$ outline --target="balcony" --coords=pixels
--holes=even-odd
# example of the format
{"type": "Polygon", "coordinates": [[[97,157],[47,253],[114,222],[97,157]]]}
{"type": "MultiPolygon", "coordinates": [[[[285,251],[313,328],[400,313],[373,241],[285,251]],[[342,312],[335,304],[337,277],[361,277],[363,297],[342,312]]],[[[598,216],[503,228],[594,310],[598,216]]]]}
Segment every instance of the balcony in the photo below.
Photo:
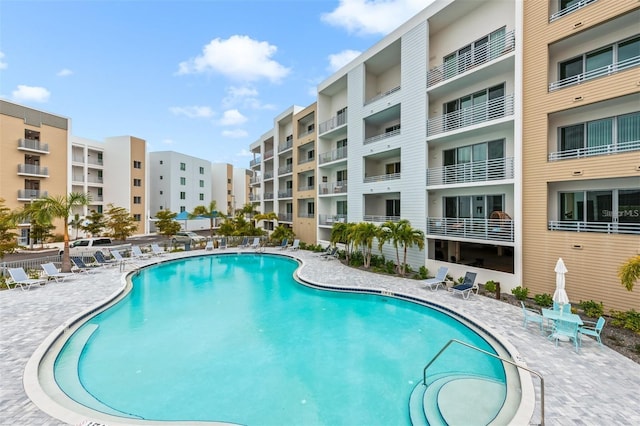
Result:
{"type": "Polygon", "coordinates": [[[263,194],[264,200],[273,200],[274,196],[274,193],[272,192],[266,192],[263,194]]]}
{"type": "Polygon", "coordinates": [[[322,134],[337,128],[346,124],[347,120],[347,111],[345,110],[344,112],[329,119],[319,124],[319,133],[322,134]]]}
{"type": "Polygon", "coordinates": [[[457,218],[427,217],[427,235],[432,236],[459,238],[490,241],[513,242],[514,238],[513,219],[489,219],[457,218]]]}
{"type": "Polygon", "coordinates": [[[347,215],[345,214],[338,214],[332,215],[322,214],[317,217],[319,218],[318,219],[319,225],[329,226],[333,226],[334,223],[346,223],[347,219],[347,215]]]}
{"type": "Polygon", "coordinates": [[[552,22],[562,17],[572,13],[598,0],[582,0],[566,8],[552,14],[549,19],[549,22],[552,22]]]}
{"type": "Polygon", "coordinates": [[[464,73],[467,71],[511,52],[515,49],[515,35],[514,31],[510,31],[488,43],[477,48],[473,48],[464,54],[457,57],[456,60],[447,62],[435,67],[428,71],[427,76],[427,87],[430,87],[464,73]]]}
{"type": "Polygon", "coordinates": [[[480,161],[434,168],[429,168],[426,173],[426,186],[447,185],[454,185],[475,182],[482,182],[509,179],[513,179],[514,175],[514,159],[511,157],[484,161],[480,161]]]}
{"type": "Polygon", "coordinates": [[[551,92],[563,88],[583,83],[596,78],[609,75],[631,68],[636,67],[640,65],[640,55],[628,59],[591,70],[584,73],[572,76],[549,84],[549,91],[551,92]]]}
{"type": "Polygon", "coordinates": [[[273,179],[273,171],[269,171],[264,173],[264,180],[268,180],[273,179]]]}
{"type": "Polygon", "coordinates": [[[293,169],[293,166],[291,164],[281,167],[278,168],[278,175],[281,175],[291,173],[293,169]]]}
{"type": "Polygon", "coordinates": [[[640,150],[640,141],[636,140],[636,141],[623,142],[623,143],[595,146],[584,148],[549,153],[548,161],[554,161],[595,156],[616,154],[633,151],[640,150]]]}
{"type": "Polygon", "coordinates": [[[72,182],[75,183],[84,183],[85,181],[85,179],[83,175],[72,175],[72,182]]]}
{"type": "Polygon", "coordinates": [[[101,158],[94,158],[89,155],[88,158],[87,162],[89,165],[96,166],[103,166],[103,159],[101,158]]]}
{"type": "Polygon", "coordinates": [[[306,186],[299,186],[297,190],[299,192],[314,190],[315,188],[315,186],[313,185],[310,185],[306,186]]]}
{"type": "Polygon", "coordinates": [[[43,177],[47,177],[49,176],[47,167],[42,167],[38,165],[28,164],[18,164],[18,175],[36,176],[43,177]]]}
{"type": "Polygon", "coordinates": [[[391,131],[376,135],[366,138],[363,142],[365,145],[389,138],[400,134],[400,128],[398,128],[391,131]]]}
{"type": "Polygon", "coordinates": [[[347,192],[347,181],[336,181],[338,182],[324,183],[319,184],[319,194],[343,194],[347,192]]]}
{"type": "Polygon", "coordinates": [[[376,101],[380,99],[382,99],[400,90],[402,88],[399,86],[396,87],[391,89],[383,93],[378,94],[370,99],[366,100],[364,104],[365,105],[367,105],[376,101]]]}
{"type": "Polygon", "coordinates": [[[293,214],[291,213],[278,213],[278,221],[281,222],[292,222],[293,220],[293,214]]]}
{"type": "Polygon", "coordinates": [[[363,179],[363,183],[383,182],[386,181],[392,180],[396,180],[401,178],[401,173],[388,173],[390,174],[386,174],[374,176],[368,176],[363,179]]]}
{"type": "Polygon", "coordinates": [[[298,139],[299,139],[308,135],[310,135],[314,133],[315,131],[315,127],[312,123],[312,125],[310,125],[310,128],[308,127],[298,133],[298,139]]]}
{"type": "Polygon", "coordinates": [[[278,152],[280,153],[287,150],[292,148],[293,144],[293,139],[289,139],[284,142],[279,144],[278,147],[278,152]]]}
{"type": "Polygon", "coordinates": [[[261,199],[260,194],[249,194],[249,200],[253,202],[256,201],[260,201],[261,199]]]}
{"type": "Polygon", "coordinates": [[[466,127],[513,115],[514,111],[514,95],[509,95],[504,97],[496,98],[469,108],[466,108],[427,120],[427,135],[432,136],[438,134],[455,130],[466,127]]]}
{"type": "Polygon", "coordinates": [[[363,221],[368,222],[384,223],[385,222],[399,222],[401,218],[400,216],[392,216],[370,215],[366,215],[366,213],[363,217],[363,221]]]}
{"type": "Polygon", "coordinates": [[[308,219],[315,218],[315,213],[301,212],[299,212],[297,216],[299,218],[306,218],[308,219]]]}
{"type": "Polygon", "coordinates": [[[39,190],[31,189],[23,189],[18,191],[18,201],[28,201],[43,198],[48,196],[48,192],[39,190]]]}
{"type": "Polygon", "coordinates": [[[253,167],[260,164],[261,162],[261,158],[256,158],[250,161],[250,167],[253,167]]]}
{"type": "Polygon", "coordinates": [[[38,140],[28,139],[19,139],[18,144],[18,149],[24,151],[31,151],[41,153],[49,153],[49,145],[38,140]]]}
{"type": "Polygon", "coordinates": [[[264,157],[265,161],[272,158],[274,155],[274,150],[272,149],[265,152],[264,157]]]}
{"type": "Polygon", "coordinates": [[[347,158],[347,146],[341,147],[331,151],[320,154],[318,160],[319,164],[323,164],[347,158]]]}
{"type": "Polygon", "coordinates": [[[293,193],[292,189],[285,189],[287,190],[278,191],[278,198],[291,198],[293,193]]]}
{"type": "Polygon", "coordinates": [[[250,178],[250,183],[251,185],[255,185],[260,183],[260,178],[258,177],[254,177],[250,178]]]}
{"type": "Polygon", "coordinates": [[[87,177],[87,181],[88,183],[103,184],[103,177],[98,176],[88,175],[87,177]]]}
{"type": "Polygon", "coordinates": [[[312,162],[316,159],[313,157],[309,158],[308,156],[303,156],[305,157],[300,157],[298,161],[298,165],[300,165],[312,162]]]}
{"type": "Polygon", "coordinates": [[[640,222],[636,223],[604,222],[569,221],[549,221],[548,226],[548,230],[553,231],[587,232],[595,233],[616,234],[627,234],[640,235],[640,222]]]}

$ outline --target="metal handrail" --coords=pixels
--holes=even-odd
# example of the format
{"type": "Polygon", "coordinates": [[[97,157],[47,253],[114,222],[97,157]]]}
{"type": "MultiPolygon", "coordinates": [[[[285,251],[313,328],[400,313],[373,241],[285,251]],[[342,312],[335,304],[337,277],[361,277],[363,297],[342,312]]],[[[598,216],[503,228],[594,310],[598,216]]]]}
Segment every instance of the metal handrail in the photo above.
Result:
{"type": "Polygon", "coordinates": [[[427,370],[444,351],[453,343],[457,343],[489,356],[496,358],[502,361],[527,371],[537,376],[540,380],[540,395],[541,417],[541,426],[544,426],[544,380],[541,374],[529,368],[516,363],[515,362],[505,358],[456,339],[450,339],[431,360],[423,369],[423,385],[427,388],[426,375],[427,370]]]}

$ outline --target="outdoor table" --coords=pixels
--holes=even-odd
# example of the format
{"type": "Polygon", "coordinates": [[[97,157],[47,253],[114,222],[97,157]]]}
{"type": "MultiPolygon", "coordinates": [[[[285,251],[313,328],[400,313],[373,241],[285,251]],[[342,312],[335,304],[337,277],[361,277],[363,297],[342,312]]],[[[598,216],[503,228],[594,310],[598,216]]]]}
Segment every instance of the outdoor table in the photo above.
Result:
{"type": "MultiPolygon", "coordinates": [[[[580,316],[572,313],[562,312],[562,310],[558,310],[543,308],[542,311],[542,316],[547,320],[555,321],[560,320],[576,323],[580,326],[584,324],[580,316]]],[[[563,338],[564,336],[558,338],[563,341],[567,341],[568,339],[563,338]]]]}

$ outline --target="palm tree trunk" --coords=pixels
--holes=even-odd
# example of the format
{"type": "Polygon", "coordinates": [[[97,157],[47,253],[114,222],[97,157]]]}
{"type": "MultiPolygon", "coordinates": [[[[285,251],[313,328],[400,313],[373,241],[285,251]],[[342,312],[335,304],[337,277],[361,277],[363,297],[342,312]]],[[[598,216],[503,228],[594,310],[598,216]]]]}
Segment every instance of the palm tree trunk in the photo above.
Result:
{"type": "Polygon", "coordinates": [[[69,244],[68,222],[65,218],[64,223],[64,233],[63,231],[64,246],[62,259],[61,272],[71,272],[70,249],[69,244]]]}

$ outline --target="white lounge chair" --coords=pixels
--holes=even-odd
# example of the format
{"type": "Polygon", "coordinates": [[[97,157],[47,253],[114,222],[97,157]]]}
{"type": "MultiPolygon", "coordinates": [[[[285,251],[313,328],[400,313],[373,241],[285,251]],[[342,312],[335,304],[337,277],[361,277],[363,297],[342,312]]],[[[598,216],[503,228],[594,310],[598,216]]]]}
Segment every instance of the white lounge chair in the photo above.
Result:
{"type": "Polygon", "coordinates": [[[259,237],[255,237],[251,245],[249,246],[253,249],[257,249],[260,248],[260,239],[259,237]]]}
{"type": "Polygon", "coordinates": [[[294,251],[299,249],[299,245],[300,241],[299,239],[294,239],[294,240],[292,244],[288,249],[294,251]]]}
{"type": "Polygon", "coordinates": [[[227,240],[226,238],[222,238],[219,243],[218,249],[226,249],[227,247],[227,240]]]}
{"type": "Polygon", "coordinates": [[[280,250],[284,250],[287,249],[288,243],[288,239],[286,238],[285,237],[282,241],[281,245],[279,247],[280,250]]]}
{"type": "Polygon", "coordinates": [[[440,285],[445,289],[446,277],[448,272],[448,268],[443,266],[439,268],[435,277],[427,279],[421,281],[425,286],[433,291],[437,290],[440,285]]]}
{"type": "Polygon", "coordinates": [[[248,237],[244,237],[242,241],[238,246],[240,248],[245,248],[249,247],[249,244],[248,237]]]}
{"type": "Polygon", "coordinates": [[[131,257],[125,257],[117,250],[110,250],[111,254],[114,259],[119,263],[128,263],[135,262],[136,259],[131,257]]]}
{"type": "Polygon", "coordinates": [[[74,276],[75,274],[71,272],[60,272],[53,262],[48,262],[50,263],[41,264],[41,268],[42,268],[46,277],[55,280],[55,282],[63,282],[68,278],[74,276]]]}
{"type": "Polygon", "coordinates": [[[478,287],[475,281],[477,274],[472,272],[467,272],[462,283],[454,286],[449,289],[454,295],[459,294],[465,299],[469,298],[472,292],[478,293],[478,287]]]}
{"type": "Polygon", "coordinates": [[[31,288],[31,286],[40,286],[45,284],[47,280],[41,279],[35,279],[29,278],[25,271],[21,266],[17,268],[9,268],[8,270],[12,281],[15,285],[14,289],[19,286],[22,290],[27,290],[31,288]]]}
{"type": "Polygon", "coordinates": [[[208,240],[206,244],[204,250],[207,251],[212,251],[214,248],[213,242],[212,240],[208,240]]]}
{"type": "Polygon", "coordinates": [[[155,244],[151,244],[151,246],[152,254],[156,256],[162,256],[166,254],[166,253],[159,245],[154,243],[155,244]]]}
{"type": "Polygon", "coordinates": [[[326,260],[337,259],[339,256],[338,249],[337,245],[336,247],[334,247],[328,252],[320,256],[321,259],[326,260]]]}
{"type": "Polygon", "coordinates": [[[131,248],[131,252],[133,257],[140,260],[144,260],[147,259],[153,255],[149,253],[143,253],[140,247],[134,244],[131,248]]]}

